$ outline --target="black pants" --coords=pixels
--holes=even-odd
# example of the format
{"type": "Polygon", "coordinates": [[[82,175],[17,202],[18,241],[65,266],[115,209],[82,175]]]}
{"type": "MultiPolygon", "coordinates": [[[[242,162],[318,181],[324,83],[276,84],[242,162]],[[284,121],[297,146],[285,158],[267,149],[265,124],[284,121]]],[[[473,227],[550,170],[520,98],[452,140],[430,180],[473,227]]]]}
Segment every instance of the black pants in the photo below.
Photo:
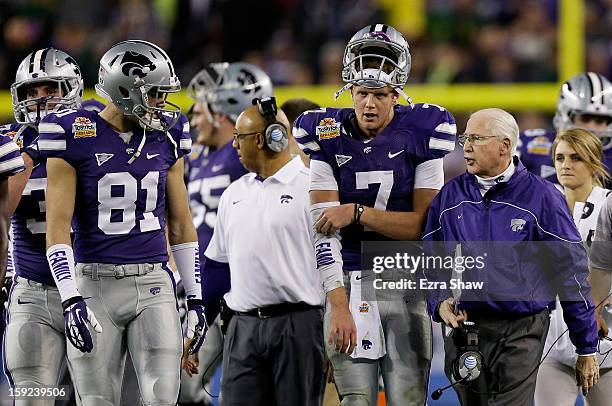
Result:
{"type": "Polygon", "coordinates": [[[224,343],[222,386],[222,406],[286,406],[321,406],[324,383],[323,315],[321,309],[311,309],[263,319],[254,316],[236,315],[230,321],[224,343]]]}
{"type": "MultiPolygon", "coordinates": [[[[478,379],[466,385],[456,385],[454,388],[463,406],[476,406],[480,405],[495,406],[532,406],[534,396],[537,371],[528,377],[541,360],[550,321],[548,309],[537,314],[515,319],[502,317],[480,318],[475,320],[480,330],[479,339],[479,349],[483,356],[483,370],[478,379]]],[[[445,356],[445,373],[451,380],[451,365],[457,354],[457,350],[452,335],[444,338],[445,356]]]]}

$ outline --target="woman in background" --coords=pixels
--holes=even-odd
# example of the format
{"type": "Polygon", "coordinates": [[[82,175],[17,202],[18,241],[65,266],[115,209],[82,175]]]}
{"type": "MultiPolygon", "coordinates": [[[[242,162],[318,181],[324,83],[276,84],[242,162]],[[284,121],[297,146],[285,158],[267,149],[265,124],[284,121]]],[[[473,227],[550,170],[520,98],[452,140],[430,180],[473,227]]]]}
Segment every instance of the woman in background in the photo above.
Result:
{"type": "MultiPolygon", "coordinates": [[[[562,132],[557,135],[552,146],[552,156],[559,184],[563,187],[567,203],[583,241],[590,247],[595,231],[600,210],[610,190],[600,187],[610,177],[603,163],[603,150],[601,140],[590,132],[576,127],[562,132]]],[[[557,338],[561,336],[541,365],[538,372],[535,397],[536,406],[554,405],[559,406],[573,406],[581,389],[576,383],[574,368],[577,355],[568,335],[564,333],[567,328],[561,313],[553,310],[544,353],[545,354],[557,338]]],[[[602,340],[598,349],[598,359],[600,366],[600,379],[585,398],[587,406],[600,406],[609,405],[612,398],[612,356],[606,357],[606,351],[612,350],[610,341],[602,340]]],[[[561,307],[557,297],[557,308],[561,307]]],[[[604,314],[609,313],[603,309],[604,314]]]]}

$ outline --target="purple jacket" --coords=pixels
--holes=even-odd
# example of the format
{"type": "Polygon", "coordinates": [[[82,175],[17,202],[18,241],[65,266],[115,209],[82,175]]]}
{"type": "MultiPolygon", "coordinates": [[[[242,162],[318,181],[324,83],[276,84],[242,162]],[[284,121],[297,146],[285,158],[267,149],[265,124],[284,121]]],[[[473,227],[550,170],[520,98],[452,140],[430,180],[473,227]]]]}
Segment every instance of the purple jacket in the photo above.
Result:
{"type": "MultiPolygon", "coordinates": [[[[463,272],[463,281],[477,278],[484,281],[486,288],[479,291],[463,290],[458,307],[473,315],[493,316],[497,314],[510,317],[535,314],[550,306],[556,294],[561,298],[564,318],[569,328],[570,337],[579,354],[595,353],[597,349],[597,333],[590,285],[588,281],[588,258],[564,198],[553,184],[527,171],[515,156],[516,171],[509,181],[495,185],[482,197],[475,176],[465,173],[453,179],[445,185],[433,201],[429,211],[424,237],[425,247],[439,255],[451,255],[459,242],[462,247],[461,256],[484,254],[484,269],[474,272],[463,272]],[[446,243],[427,243],[442,240],[446,243]]],[[[435,307],[442,301],[452,296],[450,289],[428,290],[428,309],[435,321],[441,321],[435,307]]],[[[427,277],[433,280],[448,277],[449,273],[439,273],[428,270],[427,277]]]]}

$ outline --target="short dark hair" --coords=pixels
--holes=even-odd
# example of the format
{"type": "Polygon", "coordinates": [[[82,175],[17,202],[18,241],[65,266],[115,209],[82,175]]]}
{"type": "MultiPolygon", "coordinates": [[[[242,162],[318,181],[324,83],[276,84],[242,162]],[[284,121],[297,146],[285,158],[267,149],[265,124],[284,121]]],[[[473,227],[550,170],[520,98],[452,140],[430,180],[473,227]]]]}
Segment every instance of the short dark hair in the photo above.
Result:
{"type": "Polygon", "coordinates": [[[283,111],[287,117],[292,126],[297,117],[305,111],[321,108],[318,104],[312,101],[305,98],[293,98],[284,102],[280,107],[283,111]]]}

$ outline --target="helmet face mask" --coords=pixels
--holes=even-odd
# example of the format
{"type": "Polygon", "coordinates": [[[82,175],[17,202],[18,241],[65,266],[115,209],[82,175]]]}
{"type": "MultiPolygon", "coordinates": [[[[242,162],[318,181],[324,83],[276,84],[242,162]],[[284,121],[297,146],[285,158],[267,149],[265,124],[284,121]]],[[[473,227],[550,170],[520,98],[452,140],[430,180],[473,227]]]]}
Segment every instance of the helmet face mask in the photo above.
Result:
{"type": "Polygon", "coordinates": [[[612,83],[603,76],[592,72],[586,72],[573,77],[568,80],[561,86],[556,113],[553,119],[553,124],[557,133],[576,127],[580,127],[592,132],[599,137],[602,142],[604,149],[612,148],[612,83]],[[603,130],[594,130],[580,126],[575,123],[575,119],[577,115],[593,116],[597,116],[606,118],[608,122],[607,128],[603,130]]]}
{"type": "Polygon", "coordinates": [[[146,130],[168,131],[179,119],[181,112],[178,106],[166,100],[167,94],[180,91],[180,82],[175,72],[171,61],[165,51],[151,43],[139,40],[131,40],[117,43],[107,51],[100,61],[99,78],[95,88],[97,94],[114,105],[125,115],[134,119],[142,127],[146,130]],[[163,103],[159,103],[159,99],[163,99],[163,103]],[[153,103],[149,100],[154,97],[153,103]]]}
{"type": "Polygon", "coordinates": [[[83,82],[80,70],[75,60],[65,52],[52,48],[47,48],[35,51],[26,57],[20,64],[17,70],[16,78],[10,89],[12,98],[13,110],[16,122],[20,124],[35,125],[47,114],[65,108],[76,109],[80,108],[83,92],[83,82]],[[28,97],[29,90],[41,86],[46,86],[57,89],[54,95],[39,97],[28,97]]]}
{"type": "Polygon", "coordinates": [[[336,98],[353,85],[363,86],[369,88],[377,88],[389,86],[407,98],[403,92],[403,88],[407,82],[411,66],[411,58],[408,43],[400,33],[392,27],[381,24],[376,24],[365,27],[354,34],[346,46],[343,59],[342,79],[347,84],[336,93],[336,98]]]}
{"type": "Polygon", "coordinates": [[[221,62],[223,63],[212,63],[202,70],[193,78],[188,87],[188,94],[196,101],[201,103],[213,113],[217,113],[227,117],[234,123],[241,112],[252,105],[252,100],[258,98],[273,97],[273,88],[271,80],[266,73],[255,65],[241,62],[231,63],[221,62]]]}

